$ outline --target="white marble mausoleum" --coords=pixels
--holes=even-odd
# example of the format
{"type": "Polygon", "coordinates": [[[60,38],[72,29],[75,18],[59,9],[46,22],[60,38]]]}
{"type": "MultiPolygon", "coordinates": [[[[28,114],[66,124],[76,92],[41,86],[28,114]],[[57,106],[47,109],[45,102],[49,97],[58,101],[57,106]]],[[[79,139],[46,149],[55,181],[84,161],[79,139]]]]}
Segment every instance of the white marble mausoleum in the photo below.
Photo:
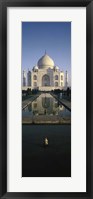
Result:
{"type": "Polygon", "coordinates": [[[56,89],[63,89],[64,87],[64,72],[60,70],[61,69],[57,66],[55,64],[52,58],[45,52],[45,53],[38,61],[36,66],[34,66],[32,70],[28,70],[27,75],[25,70],[24,72],[23,70],[22,82],[23,86],[22,89],[25,90],[28,88],[41,90],[42,91],[50,91],[56,89]]]}

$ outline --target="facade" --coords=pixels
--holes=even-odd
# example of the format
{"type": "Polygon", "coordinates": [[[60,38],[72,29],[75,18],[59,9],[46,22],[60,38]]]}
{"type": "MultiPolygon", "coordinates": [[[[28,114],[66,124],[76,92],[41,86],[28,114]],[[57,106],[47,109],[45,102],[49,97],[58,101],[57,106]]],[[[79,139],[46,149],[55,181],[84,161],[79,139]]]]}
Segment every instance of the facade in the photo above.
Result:
{"type": "Polygon", "coordinates": [[[26,90],[28,88],[41,90],[42,91],[50,91],[56,89],[63,89],[64,87],[64,74],[62,70],[61,72],[58,66],[55,66],[54,62],[45,52],[45,55],[44,55],[38,60],[37,65],[33,67],[32,71],[28,71],[27,76],[27,85],[24,86],[24,84],[23,84],[23,88],[21,89],[26,90]]]}

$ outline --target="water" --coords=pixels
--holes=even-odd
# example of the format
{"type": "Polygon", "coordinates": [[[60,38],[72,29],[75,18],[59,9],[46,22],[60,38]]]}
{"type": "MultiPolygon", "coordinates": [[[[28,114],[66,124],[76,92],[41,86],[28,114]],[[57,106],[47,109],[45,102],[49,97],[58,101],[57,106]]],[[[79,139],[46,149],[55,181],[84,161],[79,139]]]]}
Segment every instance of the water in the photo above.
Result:
{"type": "Polygon", "coordinates": [[[35,121],[35,123],[43,122],[44,124],[44,121],[48,123],[49,122],[53,123],[51,122],[55,121],[53,122],[58,122],[62,123],[62,120],[60,119],[66,119],[67,122],[67,118],[70,124],[71,114],[69,110],[68,110],[50,94],[46,93],[43,94],[42,94],[36,99],[32,102],[23,110],[22,114],[25,121],[30,119],[31,122],[35,121]]]}
{"type": "Polygon", "coordinates": [[[25,177],[71,177],[71,125],[23,125],[22,132],[22,176],[25,177]],[[44,141],[45,137],[47,137],[49,141],[49,145],[46,147],[44,147],[44,141]]]}
{"type": "Polygon", "coordinates": [[[42,94],[36,99],[27,106],[22,112],[22,116],[24,124],[22,126],[22,176],[25,177],[71,177],[71,120],[70,122],[71,115],[70,111],[69,111],[53,97],[49,94],[47,93],[43,93],[45,94],[42,94]],[[44,146],[44,141],[47,136],[48,143],[49,143],[47,147],[44,146]],[[28,121],[29,125],[26,125],[28,121]],[[59,125],[60,123],[65,125],[59,125]],[[44,124],[39,124],[42,123],[44,124]]]}

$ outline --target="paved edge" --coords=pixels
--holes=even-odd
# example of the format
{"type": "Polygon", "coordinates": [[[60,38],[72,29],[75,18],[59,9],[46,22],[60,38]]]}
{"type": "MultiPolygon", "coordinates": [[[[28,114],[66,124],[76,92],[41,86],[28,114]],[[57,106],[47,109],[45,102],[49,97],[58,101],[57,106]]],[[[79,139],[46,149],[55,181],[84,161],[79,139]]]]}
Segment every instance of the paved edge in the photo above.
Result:
{"type": "Polygon", "coordinates": [[[35,96],[35,98],[31,101],[29,101],[23,108],[22,106],[22,111],[24,109],[37,98],[40,96],[38,95],[39,96],[35,96]]]}
{"type": "Polygon", "coordinates": [[[63,105],[66,107],[64,108],[67,108],[71,113],[71,108],[70,108],[59,99],[57,98],[59,97],[57,97],[51,93],[52,96],[56,99],[63,105]]]}

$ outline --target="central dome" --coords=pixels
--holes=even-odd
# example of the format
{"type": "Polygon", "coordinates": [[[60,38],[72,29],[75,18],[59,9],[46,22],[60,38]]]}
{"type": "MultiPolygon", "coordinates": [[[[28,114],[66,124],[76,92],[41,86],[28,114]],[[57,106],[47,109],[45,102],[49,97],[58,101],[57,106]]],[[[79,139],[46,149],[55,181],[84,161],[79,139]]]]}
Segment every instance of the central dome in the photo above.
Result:
{"type": "Polygon", "coordinates": [[[53,69],[54,65],[54,61],[46,54],[39,59],[37,64],[40,69],[44,69],[51,68],[53,69]]]}

